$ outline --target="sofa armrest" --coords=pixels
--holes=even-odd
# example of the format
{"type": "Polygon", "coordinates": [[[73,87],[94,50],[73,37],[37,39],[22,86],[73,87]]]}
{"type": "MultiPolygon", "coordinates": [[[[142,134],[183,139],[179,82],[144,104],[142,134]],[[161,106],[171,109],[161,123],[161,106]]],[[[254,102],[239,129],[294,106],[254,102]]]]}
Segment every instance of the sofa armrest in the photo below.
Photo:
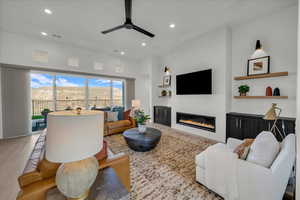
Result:
{"type": "Polygon", "coordinates": [[[239,159],[238,162],[237,176],[237,180],[239,187],[240,198],[244,200],[257,199],[257,200],[278,199],[278,192],[275,187],[276,181],[272,172],[270,169],[244,160],[239,159]]]}
{"type": "Polygon", "coordinates": [[[36,171],[34,171],[27,173],[24,174],[18,177],[18,180],[20,188],[24,187],[38,181],[41,181],[43,179],[41,173],[35,170],[36,171]]]}
{"type": "Polygon", "coordinates": [[[228,138],[227,143],[227,147],[233,151],[236,147],[244,142],[245,141],[234,138],[228,138]]]}

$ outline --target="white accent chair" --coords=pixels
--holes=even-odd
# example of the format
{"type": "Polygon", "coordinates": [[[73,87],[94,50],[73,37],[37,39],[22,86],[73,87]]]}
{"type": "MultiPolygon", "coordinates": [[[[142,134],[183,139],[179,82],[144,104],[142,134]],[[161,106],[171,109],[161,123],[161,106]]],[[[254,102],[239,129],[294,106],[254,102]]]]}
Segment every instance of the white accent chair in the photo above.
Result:
{"type": "MultiPolygon", "coordinates": [[[[206,165],[206,160],[213,155],[206,152],[209,151],[207,149],[196,156],[196,180],[211,190],[228,200],[232,200],[234,199],[229,197],[228,187],[224,190],[223,186],[210,185],[209,183],[207,174],[212,172],[208,170],[220,170],[226,173],[230,167],[237,169],[233,172],[235,175],[234,179],[225,177],[225,184],[232,184],[232,179],[236,184],[237,196],[234,200],[282,200],[295,160],[296,153],[295,152],[295,134],[289,134],[280,144],[281,148],[279,153],[269,169],[262,166],[243,160],[237,158],[237,156],[232,155],[235,148],[244,141],[231,138],[228,139],[227,144],[218,143],[210,147],[214,149],[214,153],[218,154],[219,153],[228,157],[228,159],[237,159],[236,162],[230,162],[229,164],[216,166],[209,168],[206,165]]],[[[222,180],[216,174],[215,178],[217,182],[219,180],[224,182],[224,176],[222,180]]]]}

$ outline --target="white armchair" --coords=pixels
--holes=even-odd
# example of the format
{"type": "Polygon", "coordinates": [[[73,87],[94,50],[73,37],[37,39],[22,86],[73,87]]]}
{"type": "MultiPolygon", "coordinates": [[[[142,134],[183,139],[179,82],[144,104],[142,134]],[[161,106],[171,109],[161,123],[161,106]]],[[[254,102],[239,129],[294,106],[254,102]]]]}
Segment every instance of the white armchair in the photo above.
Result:
{"type": "Polygon", "coordinates": [[[282,200],[295,160],[295,134],[290,134],[282,141],[280,151],[270,168],[264,167],[244,160],[238,159],[238,157],[233,151],[237,146],[243,142],[243,141],[231,138],[228,139],[227,144],[218,143],[210,147],[196,156],[196,179],[197,181],[221,196],[226,200],[282,200]],[[207,166],[210,160],[216,160],[217,166],[207,166]],[[214,179],[213,181],[209,179],[214,179]]]}

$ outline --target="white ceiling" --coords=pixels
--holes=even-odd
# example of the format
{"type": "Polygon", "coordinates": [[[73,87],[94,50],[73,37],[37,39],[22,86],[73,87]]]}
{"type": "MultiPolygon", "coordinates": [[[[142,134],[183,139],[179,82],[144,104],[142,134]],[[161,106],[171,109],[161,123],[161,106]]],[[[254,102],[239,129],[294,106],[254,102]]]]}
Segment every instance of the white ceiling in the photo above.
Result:
{"type": "Polygon", "coordinates": [[[112,54],[114,50],[125,51],[125,56],[132,59],[140,59],[150,55],[159,55],[167,52],[178,45],[182,42],[203,33],[221,26],[237,24],[254,18],[272,13],[289,6],[297,4],[297,0],[133,0],[133,22],[138,25],[152,32],[156,35],[153,39],[131,30],[121,30],[105,35],[101,34],[101,31],[111,28],[124,22],[124,0],[0,0],[0,27],[5,30],[28,35],[32,35],[43,38],[40,34],[41,30],[50,34],[59,34],[63,38],[54,40],[96,50],[103,51],[107,53],[112,54]],[[47,15],[43,12],[44,8],[48,8],[53,11],[53,15],[47,15]],[[176,29],[170,29],[169,25],[173,21],[176,25],[176,29]],[[141,42],[147,42],[146,48],[141,46],[141,42]]]}

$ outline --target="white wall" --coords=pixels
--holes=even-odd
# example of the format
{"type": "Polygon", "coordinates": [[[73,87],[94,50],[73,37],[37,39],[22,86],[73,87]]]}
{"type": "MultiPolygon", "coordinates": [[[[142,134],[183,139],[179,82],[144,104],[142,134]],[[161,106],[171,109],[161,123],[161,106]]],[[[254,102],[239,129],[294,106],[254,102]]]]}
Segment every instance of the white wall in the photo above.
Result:
{"type": "Polygon", "coordinates": [[[229,84],[226,78],[226,72],[227,68],[230,68],[226,53],[230,30],[223,28],[212,32],[205,34],[200,37],[186,43],[180,46],[175,50],[166,56],[162,58],[162,64],[160,68],[158,67],[152,76],[155,81],[153,83],[155,87],[162,82],[163,67],[167,66],[171,68],[172,78],[172,92],[173,96],[170,98],[156,98],[159,94],[160,89],[155,89],[152,94],[156,96],[153,100],[153,105],[166,105],[172,107],[172,127],[178,129],[209,138],[219,141],[225,141],[226,103],[226,86],[229,84]],[[213,69],[213,95],[176,95],[176,75],[196,71],[204,70],[207,69],[213,69]],[[176,123],[176,112],[181,112],[212,116],[216,116],[216,133],[180,125],[176,123]]]}
{"type": "Polygon", "coordinates": [[[143,104],[148,112],[149,97],[148,84],[149,76],[146,70],[136,62],[131,60],[127,60],[123,58],[102,53],[78,47],[72,46],[46,39],[29,37],[0,30],[0,40],[1,44],[0,49],[0,63],[29,66],[32,67],[37,67],[41,69],[46,68],[61,70],[69,70],[79,72],[92,73],[102,75],[117,76],[129,78],[135,78],[136,92],[135,90],[136,98],[143,99],[143,104]],[[32,60],[32,53],[37,50],[48,52],[49,58],[48,63],[40,63],[32,60]],[[79,67],[71,67],[66,64],[69,57],[75,57],[79,58],[79,67]],[[94,62],[98,62],[103,63],[103,70],[94,70],[94,62]],[[117,72],[117,68],[121,68],[122,72],[117,72]]]}
{"type": "Polygon", "coordinates": [[[267,100],[263,99],[259,100],[253,99],[249,100],[241,99],[232,99],[231,111],[236,112],[259,114],[263,114],[266,112],[273,102],[283,109],[282,116],[295,117],[296,115],[296,82],[297,60],[297,45],[295,41],[297,41],[297,5],[273,14],[232,28],[232,91],[233,95],[238,95],[238,86],[242,84],[248,84],[250,87],[249,95],[265,95],[265,88],[271,85],[272,89],[279,87],[280,89],[281,95],[289,96],[289,99],[277,100],[267,100]],[[244,81],[234,81],[233,76],[243,76],[247,75],[247,60],[254,52],[255,44],[258,39],[262,42],[263,48],[271,57],[270,71],[275,72],[288,71],[290,76],[265,79],[256,79],[244,81]]]}
{"type": "Polygon", "coordinates": [[[162,57],[161,65],[157,66],[152,65],[150,76],[152,87],[152,105],[166,105],[172,107],[172,127],[224,142],[226,127],[225,113],[234,112],[260,114],[264,114],[273,102],[277,103],[283,110],[282,116],[295,117],[296,96],[297,46],[295,42],[297,38],[297,6],[293,6],[267,16],[240,24],[232,27],[215,30],[179,45],[174,51],[162,57]],[[213,79],[214,95],[176,96],[175,83],[176,74],[186,73],[200,70],[212,67],[214,72],[213,79]],[[234,81],[233,77],[246,75],[247,69],[247,60],[254,53],[255,44],[257,39],[261,40],[264,48],[271,57],[271,72],[289,71],[289,76],[276,78],[251,80],[245,81],[234,81]],[[176,113],[178,111],[191,113],[212,115],[217,117],[217,133],[212,133],[179,125],[176,124],[176,113]],[[265,88],[270,85],[273,89],[278,86],[281,90],[281,95],[285,95],[289,96],[289,100],[237,100],[232,97],[238,94],[237,87],[241,84],[247,84],[251,87],[249,95],[265,95],[265,88]],[[158,98],[160,90],[156,87],[161,81],[163,74],[163,67],[166,65],[172,69],[172,90],[173,96],[170,98],[158,98]]]}

